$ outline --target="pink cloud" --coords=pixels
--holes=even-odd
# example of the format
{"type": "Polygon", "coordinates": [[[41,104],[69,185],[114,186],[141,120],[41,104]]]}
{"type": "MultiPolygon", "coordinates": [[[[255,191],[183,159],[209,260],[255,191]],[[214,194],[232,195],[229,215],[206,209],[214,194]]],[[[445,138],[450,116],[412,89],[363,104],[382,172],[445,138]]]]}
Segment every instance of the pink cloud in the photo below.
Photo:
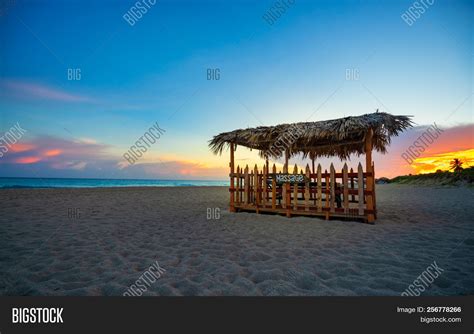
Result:
{"type": "Polygon", "coordinates": [[[68,93],[61,90],[49,87],[41,84],[12,80],[3,80],[0,84],[6,89],[15,95],[22,97],[26,96],[49,100],[52,100],[68,102],[90,102],[94,101],[91,98],[73,94],[68,93]]]}
{"type": "Polygon", "coordinates": [[[151,178],[180,179],[209,179],[207,180],[223,179],[227,177],[229,172],[228,167],[208,167],[198,163],[176,160],[178,161],[167,161],[159,163],[145,163],[127,167],[123,172],[135,176],[144,175],[151,178]]]}
{"type": "Polygon", "coordinates": [[[59,155],[62,153],[62,150],[58,149],[51,149],[46,151],[45,150],[44,155],[47,157],[51,157],[59,155]]]}
{"type": "Polygon", "coordinates": [[[4,157],[0,160],[0,164],[41,164],[42,168],[63,169],[82,170],[90,163],[99,163],[104,160],[111,159],[105,152],[107,145],[92,142],[74,141],[48,136],[41,136],[29,141],[15,144],[9,152],[5,153],[4,157]]]}
{"type": "Polygon", "coordinates": [[[24,157],[16,158],[14,161],[15,163],[20,164],[31,164],[36,163],[40,161],[41,161],[41,157],[33,156],[27,156],[29,157],[24,157]]]}
{"type": "Polygon", "coordinates": [[[176,160],[170,161],[137,164],[132,166],[120,166],[124,158],[120,155],[110,153],[111,146],[99,143],[93,139],[83,140],[72,140],[48,136],[39,136],[31,140],[22,142],[23,147],[29,150],[8,151],[0,161],[0,176],[32,176],[36,177],[46,175],[50,177],[84,177],[127,178],[178,179],[205,179],[209,180],[224,179],[228,174],[228,167],[224,161],[222,167],[209,167],[200,163],[176,160]]]}
{"type": "Polygon", "coordinates": [[[10,149],[13,152],[22,152],[29,151],[35,148],[35,146],[31,144],[18,143],[18,141],[15,145],[14,143],[10,149]]]}

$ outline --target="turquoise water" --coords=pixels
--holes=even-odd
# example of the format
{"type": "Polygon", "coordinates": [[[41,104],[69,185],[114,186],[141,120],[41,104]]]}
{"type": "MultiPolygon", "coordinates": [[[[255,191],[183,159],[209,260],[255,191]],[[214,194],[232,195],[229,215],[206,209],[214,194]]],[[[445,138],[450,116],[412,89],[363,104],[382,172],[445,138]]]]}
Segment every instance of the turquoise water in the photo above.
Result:
{"type": "Polygon", "coordinates": [[[129,179],[84,179],[62,178],[0,178],[0,189],[3,188],[84,188],[107,187],[157,187],[202,186],[228,186],[230,181],[213,181],[191,180],[151,180],[129,179]]]}

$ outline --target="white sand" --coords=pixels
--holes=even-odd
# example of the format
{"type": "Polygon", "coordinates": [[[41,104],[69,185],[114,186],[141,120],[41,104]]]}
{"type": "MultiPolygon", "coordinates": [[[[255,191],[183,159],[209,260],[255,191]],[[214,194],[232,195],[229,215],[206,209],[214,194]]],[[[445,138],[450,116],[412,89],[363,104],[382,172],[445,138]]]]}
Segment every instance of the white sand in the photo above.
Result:
{"type": "Polygon", "coordinates": [[[118,188],[58,190],[22,189],[0,191],[0,294],[17,295],[120,295],[141,276],[144,270],[157,261],[166,271],[159,280],[150,286],[144,295],[399,295],[434,261],[445,270],[422,295],[445,295],[474,294],[474,205],[472,188],[448,188],[378,185],[377,201],[379,216],[375,225],[346,221],[327,221],[316,218],[296,217],[290,219],[280,216],[227,212],[228,192],[226,188],[118,188]],[[206,220],[207,207],[222,207],[221,220],[206,220]],[[80,208],[82,217],[78,219],[68,219],[68,208],[80,208]]]}

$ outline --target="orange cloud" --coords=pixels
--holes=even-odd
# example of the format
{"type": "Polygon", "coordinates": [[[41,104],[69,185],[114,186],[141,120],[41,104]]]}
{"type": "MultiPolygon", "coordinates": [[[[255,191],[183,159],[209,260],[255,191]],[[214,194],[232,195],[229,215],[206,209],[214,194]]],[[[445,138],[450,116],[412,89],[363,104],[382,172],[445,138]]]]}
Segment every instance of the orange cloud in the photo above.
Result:
{"type": "Polygon", "coordinates": [[[12,145],[10,149],[12,152],[16,152],[17,153],[22,152],[29,151],[35,148],[35,145],[24,143],[17,143],[13,145],[12,145]]]}
{"type": "Polygon", "coordinates": [[[41,158],[39,157],[21,157],[16,159],[15,162],[19,164],[32,164],[41,161],[41,158]]]}
{"type": "Polygon", "coordinates": [[[61,154],[63,151],[59,149],[50,149],[52,150],[48,150],[44,152],[44,156],[49,157],[57,156],[61,154]]]}
{"type": "Polygon", "coordinates": [[[464,163],[463,166],[464,167],[472,166],[474,162],[474,149],[468,149],[470,150],[456,151],[436,154],[426,157],[421,157],[416,159],[412,164],[416,171],[416,173],[424,174],[425,173],[432,173],[439,169],[445,171],[450,169],[450,163],[454,158],[458,158],[464,163]]]}

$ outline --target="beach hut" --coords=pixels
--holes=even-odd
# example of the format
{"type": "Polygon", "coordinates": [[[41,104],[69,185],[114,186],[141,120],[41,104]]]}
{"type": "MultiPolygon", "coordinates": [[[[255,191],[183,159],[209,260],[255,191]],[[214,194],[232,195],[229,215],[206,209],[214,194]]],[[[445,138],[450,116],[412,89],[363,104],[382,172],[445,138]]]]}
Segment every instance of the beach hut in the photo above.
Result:
{"type": "Polygon", "coordinates": [[[297,215],[320,216],[328,219],[332,217],[358,219],[373,223],[376,218],[375,170],[372,155],[373,150],[385,153],[392,137],[413,125],[410,116],[395,116],[387,113],[375,112],[375,113],[324,121],[295,123],[234,130],[216,135],[209,143],[210,149],[216,154],[221,154],[225,147],[230,151],[230,211],[246,211],[279,213],[288,216],[297,215]],[[235,166],[234,153],[239,145],[257,150],[266,163],[260,168],[256,166],[235,166]],[[365,167],[360,163],[350,169],[346,162],[341,170],[336,170],[331,162],[328,170],[319,164],[315,167],[315,161],[321,157],[337,157],[343,160],[348,160],[351,154],[361,155],[365,154],[365,167]],[[297,155],[311,159],[311,167],[307,163],[303,170],[296,165],[292,168],[287,164],[290,158],[297,155]],[[270,166],[269,159],[284,158],[283,170],[277,171],[276,165],[270,166]]]}

